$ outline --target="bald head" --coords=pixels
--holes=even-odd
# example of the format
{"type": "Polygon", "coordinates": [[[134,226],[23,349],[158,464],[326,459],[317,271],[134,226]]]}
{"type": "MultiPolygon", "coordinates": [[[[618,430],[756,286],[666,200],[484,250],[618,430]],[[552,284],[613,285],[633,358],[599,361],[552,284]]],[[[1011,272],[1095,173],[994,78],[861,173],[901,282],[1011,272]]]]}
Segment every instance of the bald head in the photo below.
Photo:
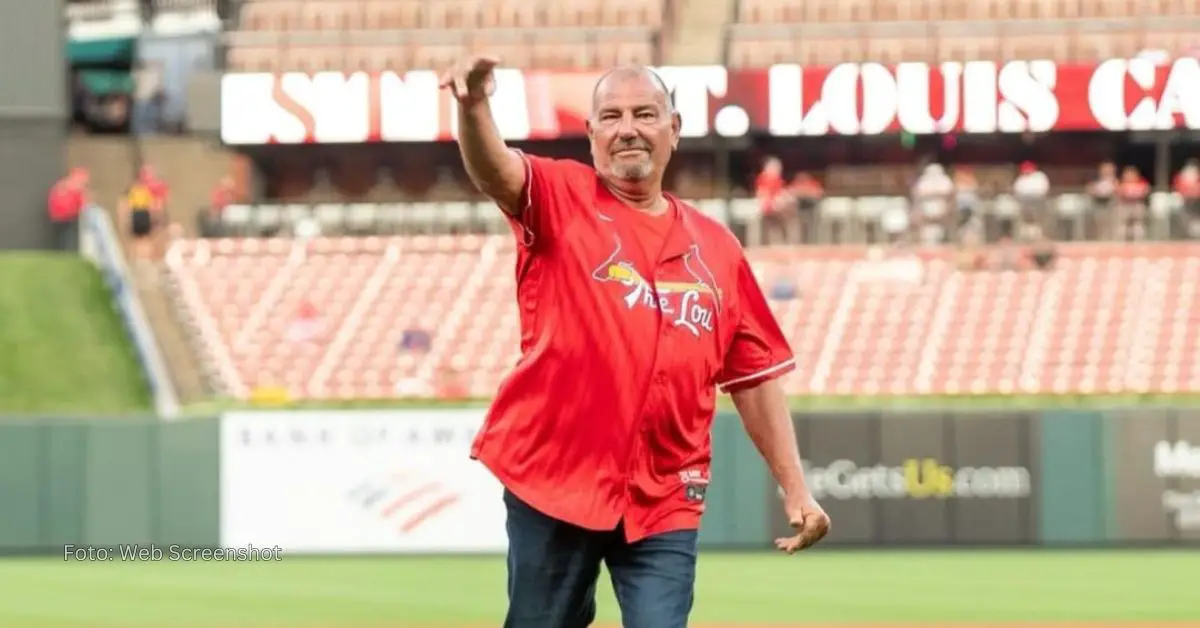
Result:
{"type": "Polygon", "coordinates": [[[593,114],[597,111],[603,95],[615,85],[641,82],[649,84],[655,92],[660,95],[663,106],[668,114],[674,114],[673,97],[665,82],[658,74],[648,67],[644,66],[634,65],[630,66],[621,66],[608,71],[599,78],[594,88],[593,95],[593,114]]]}
{"type": "Polygon", "coordinates": [[[593,110],[587,125],[593,158],[598,171],[609,181],[639,187],[642,191],[659,189],[663,172],[678,142],[681,119],[674,109],[667,86],[655,72],[643,66],[617,68],[606,73],[597,81],[593,96],[593,110]]]}

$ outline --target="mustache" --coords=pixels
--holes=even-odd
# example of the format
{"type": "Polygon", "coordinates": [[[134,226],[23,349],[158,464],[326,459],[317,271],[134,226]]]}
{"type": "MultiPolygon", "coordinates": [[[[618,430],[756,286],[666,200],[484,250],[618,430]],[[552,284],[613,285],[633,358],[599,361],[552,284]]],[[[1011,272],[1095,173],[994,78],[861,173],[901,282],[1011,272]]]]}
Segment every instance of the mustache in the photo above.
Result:
{"type": "Polygon", "coordinates": [[[619,152],[627,150],[644,150],[648,152],[651,150],[649,145],[643,142],[637,141],[630,142],[626,142],[615,144],[611,152],[619,152]]]}

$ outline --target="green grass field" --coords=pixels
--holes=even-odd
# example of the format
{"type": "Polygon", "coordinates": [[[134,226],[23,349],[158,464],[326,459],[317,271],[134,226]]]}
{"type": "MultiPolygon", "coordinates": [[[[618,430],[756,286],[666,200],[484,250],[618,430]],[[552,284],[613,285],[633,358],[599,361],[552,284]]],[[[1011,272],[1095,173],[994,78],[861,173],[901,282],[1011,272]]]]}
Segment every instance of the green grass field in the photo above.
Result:
{"type": "MultiPolygon", "coordinates": [[[[999,623],[1122,622],[1131,627],[1171,621],[1200,626],[1200,553],[1183,551],[995,551],[921,552],[816,551],[800,555],[705,553],[701,558],[693,626],[857,624],[863,626],[999,623]]],[[[504,609],[504,562],[502,557],[441,557],[304,558],[283,556],[279,562],[64,562],[60,557],[0,560],[0,626],[39,628],[157,628],[168,626],[207,628],[358,628],[392,626],[498,626],[504,609]]],[[[599,591],[600,621],[619,626],[619,615],[605,574],[599,591]]]]}
{"type": "Polygon", "coordinates": [[[131,412],[144,413],[150,409],[150,400],[133,351],[100,274],[80,257],[57,254],[5,253],[0,261],[0,414],[54,414],[108,416],[131,412]]]}

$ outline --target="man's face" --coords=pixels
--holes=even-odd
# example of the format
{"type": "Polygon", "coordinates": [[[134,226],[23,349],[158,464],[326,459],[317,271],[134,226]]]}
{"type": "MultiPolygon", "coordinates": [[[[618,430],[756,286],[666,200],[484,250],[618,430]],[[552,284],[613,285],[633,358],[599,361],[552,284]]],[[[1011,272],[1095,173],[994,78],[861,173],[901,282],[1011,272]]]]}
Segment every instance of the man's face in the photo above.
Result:
{"type": "Polygon", "coordinates": [[[627,76],[617,75],[607,77],[597,90],[594,113],[587,125],[594,165],[601,174],[625,181],[636,182],[660,179],[679,139],[680,117],[669,111],[666,94],[649,76],[640,74],[627,76]]]}
{"type": "Polygon", "coordinates": [[[1100,166],[1100,174],[1102,178],[1115,178],[1115,165],[1111,163],[1105,163],[1100,166]]]}

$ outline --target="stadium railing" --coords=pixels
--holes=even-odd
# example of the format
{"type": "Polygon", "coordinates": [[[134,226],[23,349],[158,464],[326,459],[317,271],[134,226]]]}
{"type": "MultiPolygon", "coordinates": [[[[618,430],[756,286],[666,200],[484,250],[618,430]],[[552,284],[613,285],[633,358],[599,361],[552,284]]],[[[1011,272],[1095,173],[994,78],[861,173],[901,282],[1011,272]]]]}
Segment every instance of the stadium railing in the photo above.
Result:
{"type": "Polygon", "coordinates": [[[125,328],[130,337],[149,387],[158,417],[170,420],[180,415],[180,403],[161,350],[156,341],[121,249],[111,218],[101,207],[92,206],[85,209],[80,225],[80,244],[83,257],[93,263],[102,273],[125,328]]]}
{"type": "MultiPolygon", "coordinates": [[[[223,210],[214,230],[217,237],[256,237],[280,235],[365,235],[471,233],[503,233],[509,228],[491,202],[450,202],[364,203],[265,203],[254,205],[231,205],[223,210]]],[[[909,214],[911,202],[903,196],[867,196],[863,197],[828,197],[819,204],[814,213],[815,240],[820,243],[832,243],[834,228],[840,233],[839,241],[866,242],[867,231],[886,229],[885,216],[891,213],[909,214]]],[[[745,228],[747,244],[756,245],[761,239],[761,217],[757,200],[751,198],[690,199],[702,212],[725,224],[745,228]]],[[[1083,240],[1086,222],[1099,220],[1092,210],[1090,199],[1085,194],[1071,193],[1052,196],[1048,205],[1052,217],[1060,222],[1058,230],[1061,240],[1083,240]]],[[[1166,240],[1181,232],[1175,224],[1182,213],[1183,200],[1177,193],[1155,191],[1148,200],[1151,236],[1157,240],[1166,240]]],[[[981,199],[978,209],[984,219],[1001,220],[1014,218],[1020,212],[1019,202],[1007,193],[981,199]]]]}

